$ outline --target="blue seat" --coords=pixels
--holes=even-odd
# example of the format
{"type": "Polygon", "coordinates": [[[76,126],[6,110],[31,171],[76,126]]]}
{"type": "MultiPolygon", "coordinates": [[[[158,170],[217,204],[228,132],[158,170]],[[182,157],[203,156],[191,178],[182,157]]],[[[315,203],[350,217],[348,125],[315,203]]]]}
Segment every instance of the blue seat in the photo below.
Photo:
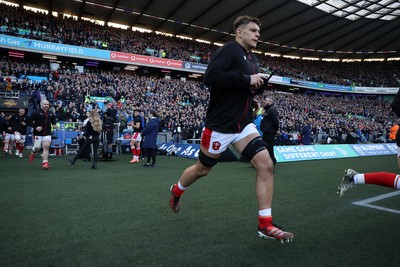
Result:
{"type": "Polygon", "coordinates": [[[54,151],[54,154],[57,155],[62,155],[62,148],[64,148],[64,144],[62,139],[53,139],[51,142],[50,149],[51,147],[54,151]]]}
{"type": "Polygon", "coordinates": [[[67,138],[65,139],[64,140],[64,144],[67,145],[71,145],[72,143],[72,138],[67,138]]]}
{"type": "Polygon", "coordinates": [[[62,139],[53,139],[51,142],[51,143],[50,147],[53,148],[62,148],[64,146],[63,141],[62,139]]]}
{"type": "Polygon", "coordinates": [[[77,138],[78,132],[74,131],[67,131],[63,134],[65,134],[64,137],[66,139],[71,138],[69,139],[77,138]]]}

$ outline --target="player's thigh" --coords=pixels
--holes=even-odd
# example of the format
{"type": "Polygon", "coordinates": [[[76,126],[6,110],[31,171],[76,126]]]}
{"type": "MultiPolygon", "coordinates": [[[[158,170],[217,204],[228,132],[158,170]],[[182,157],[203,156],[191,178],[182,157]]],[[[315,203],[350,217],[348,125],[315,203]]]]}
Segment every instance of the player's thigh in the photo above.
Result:
{"type": "Polygon", "coordinates": [[[51,136],[43,136],[42,141],[42,143],[43,149],[48,150],[49,150],[51,143],[51,136]]]}
{"type": "Polygon", "coordinates": [[[257,133],[251,133],[233,144],[232,144],[235,149],[240,153],[242,153],[246,146],[255,138],[259,136],[261,136],[257,133]]]}

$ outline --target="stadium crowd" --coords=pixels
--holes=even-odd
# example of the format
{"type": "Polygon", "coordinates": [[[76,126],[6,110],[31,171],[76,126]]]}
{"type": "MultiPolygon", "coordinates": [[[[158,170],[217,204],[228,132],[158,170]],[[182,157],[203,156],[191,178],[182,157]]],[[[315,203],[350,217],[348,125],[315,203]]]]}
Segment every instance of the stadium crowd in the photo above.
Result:
{"type": "MultiPolygon", "coordinates": [[[[37,13],[0,4],[0,26],[3,33],[9,35],[15,35],[27,38],[78,46],[87,47],[167,58],[198,63],[207,64],[212,54],[218,47],[214,45],[153,33],[146,33],[101,26],[88,21],[78,21],[72,18],[53,17],[42,13],[37,13]]],[[[398,87],[400,79],[400,61],[384,62],[354,62],[350,63],[336,62],[314,61],[259,55],[261,66],[275,71],[277,75],[298,79],[334,84],[363,86],[386,87],[398,87]]]]}
{"type": "MultiPolygon", "coordinates": [[[[148,74],[146,75],[128,72],[115,72],[108,70],[102,70],[80,73],[75,70],[73,65],[63,65],[56,71],[52,71],[44,64],[36,64],[24,61],[11,61],[5,57],[0,62],[0,76],[5,77],[12,75],[20,78],[20,82],[12,83],[14,89],[23,91],[30,96],[30,100],[36,109],[42,95],[51,102],[53,111],[59,121],[73,122],[84,121],[86,112],[98,107],[98,103],[89,97],[110,97],[114,100],[107,107],[115,110],[116,121],[126,125],[132,116],[133,109],[138,108],[144,111],[155,109],[161,116],[163,129],[179,134],[179,138],[188,139],[200,137],[209,96],[209,92],[201,82],[191,80],[167,79],[148,74]],[[24,78],[27,73],[38,76],[43,75],[49,78],[39,83],[30,83],[24,78]]],[[[279,112],[280,126],[279,145],[298,144],[303,127],[307,122],[311,122],[315,143],[319,134],[325,134],[336,138],[337,142],[342,142],[341,136],[350,132],[358,132],[360,140],[371,141],[387,141],[391,125],[398,122],[389,106],[389,102],[370,97],[349,95],[343,96],[328,95],[322,92],[306,93],[286,93],[273,90],[269,90],[257,98],[261,105],[266,97],[272,97],[279,112]]],[[[2,78],[1,83],[4,91],[9,81],[2,78]]]]}
{"type": "Polygon", "coordinates": [[[299,144],[300,142],[302,129],[307,123],[311,123],[313,139],[315,143],[319,134],[331,137],[338,143],[345,142],[342,138],[343,134],[347,134],[352,132],[356,133],[359,137],[360,142],[387,142],[389,138],[390,129],[393,123],[398,123],[398,120],[391,110],[389,102],[381,100],[373,99],[363,96],[330,96],[322,93],[308,94],[291,94],[275,92],[267,92],[261,97],[269,96],[275,99],[275,106],[278,110],[280,125],[280,130],[278,136],[278,144],[282,145],[289,144],[299,144]]]}

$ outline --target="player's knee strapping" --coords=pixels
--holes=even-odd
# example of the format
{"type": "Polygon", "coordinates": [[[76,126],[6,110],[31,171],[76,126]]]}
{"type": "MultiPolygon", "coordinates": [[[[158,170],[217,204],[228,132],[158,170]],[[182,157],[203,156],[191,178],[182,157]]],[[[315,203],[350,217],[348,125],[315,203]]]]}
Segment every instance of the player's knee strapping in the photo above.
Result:
{"type": "Polygon", "coordinates": [[[209,167],[210,168],[216,165],[218,161],[218,159],[212,158],[208,156],[205,154],[200,150],[198,159],[205,167],[209,167]]]}
{"type": "Polygon", "coordinates": [[[259,136],[249,142],[243,150],[242,153],[242,155],[250,161],[251,161],[254,156],[263,150],[267,149],[267,144],[262,140],[263,139],[259,136]]]}

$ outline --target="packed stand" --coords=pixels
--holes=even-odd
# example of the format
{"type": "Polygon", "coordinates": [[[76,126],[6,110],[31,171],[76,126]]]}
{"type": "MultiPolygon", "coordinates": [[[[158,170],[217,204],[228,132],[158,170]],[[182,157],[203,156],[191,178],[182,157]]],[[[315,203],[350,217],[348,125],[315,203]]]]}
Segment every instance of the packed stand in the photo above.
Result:
{"type": "MultiPolygon", "coordinates": [[[[196,139],[200,138],[210,92],[200,82],[161,78],[156,76],[127,73],[119,73],[103,70],[103,71],[79,73],[74,70],[72,66],[62,65],[57,72],[52,72],[43,64],[37,64],[29,62],[13,62],[3,58],[0,62],[0,71],[4,74],[15,74],[28,69],[30,74],[43,75],[50,78],[40,83],[30,83],[23,78],[20,86],[14,85],[31,96],[30,100],[37,110],[41,95],[49,100],[58,121],[72,122],[83,121],[86,117],[86,112],[99,106],[89,96],[111,97],[116,102],[108,107],[115,110],[115,121],[125,125],[131,119],[134,107],[146,111],[155,109],[161,116],[163,130],[174,132],[177,139],[196,139]]],[[[349,95],[341,96],[328,96],[321,92],[310,94],[292,94],[275,91],[268,91],[258,98],[261,104],[267,96],[272,97],[279,112],[280,126],[280,132],[277,144],[284,145],[299,144],[301,131],[307,121],[312,121],[313,142],[321,141],[317,140],[318,134],[325,134],[335,139],[338,143],[343,142],[341,136],[350,132],[358,133],[361,141],[385,142],[389,141],[390,128],[397,120],[389,106],[389,102],[375,99],[370,97],[349,95]]],[[[120,132],[124,131],[124,127],[120,127],[120,132]]]]}
{"type": "MultiPolygon", "coordinates": [[[[160,57],[205,64],[209,62],[211,56],[218,46],[152,33],[144,33],[101,26],[87,21],[77,21],[71,18],[59,18],[3,5],[0,5],[0,25],[4,34],[22,36],[27,38],[79,46],[160,57]]],[[[277,75],[304,80],[349,86],[398,87],[400,80],[400,61],[386,62],[367,62],[347,63],[303,60],[274,57],[260,55],[260,66],[276,71],[277,75]]]]}

